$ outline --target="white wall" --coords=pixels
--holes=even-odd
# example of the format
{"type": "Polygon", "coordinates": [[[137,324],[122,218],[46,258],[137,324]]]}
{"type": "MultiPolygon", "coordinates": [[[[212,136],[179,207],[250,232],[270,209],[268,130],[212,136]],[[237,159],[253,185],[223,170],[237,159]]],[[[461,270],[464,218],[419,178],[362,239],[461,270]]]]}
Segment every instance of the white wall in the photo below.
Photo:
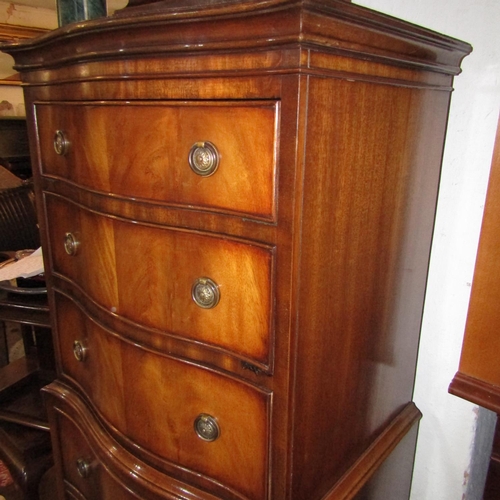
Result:
{"type": "MultiPolygon", "coordinates": [[[[352,0],[357,3],[471,43],[475,50],[462,63],[463,72],[455,81],[446,145],[421,342],[415,392],[415,401],[424,414],[420,429],[412,490],[412,500],[460,500],[466,491],[476,422],[477,407],[446,392],[458,366],[482,215],[500,103],[500,0],[352,0]]],[[[466,500],[476,500],[471,493],[466,500]]]]}

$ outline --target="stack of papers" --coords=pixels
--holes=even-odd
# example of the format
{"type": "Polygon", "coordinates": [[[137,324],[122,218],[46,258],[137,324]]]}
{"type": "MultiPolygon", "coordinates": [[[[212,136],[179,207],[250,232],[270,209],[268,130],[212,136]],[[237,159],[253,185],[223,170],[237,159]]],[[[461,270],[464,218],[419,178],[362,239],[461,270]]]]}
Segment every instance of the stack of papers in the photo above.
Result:
{"type": "Polygon", "coordinates": [[[32,254],[17,261],[15,261],[0,268],[0,282],[17,278],[29,278],[40,274],[44,272],[44,268],[42,251],[41,247],[32,254]]]}

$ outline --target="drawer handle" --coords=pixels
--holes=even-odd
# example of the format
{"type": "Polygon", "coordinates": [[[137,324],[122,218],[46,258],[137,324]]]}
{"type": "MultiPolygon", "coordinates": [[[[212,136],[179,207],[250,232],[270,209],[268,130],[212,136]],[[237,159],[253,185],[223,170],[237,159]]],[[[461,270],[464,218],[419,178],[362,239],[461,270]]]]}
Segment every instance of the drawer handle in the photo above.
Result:
{"type": "Polygon", "coordinates": [[[75,256],[77,253],[79,245],[80,244],[78,240],[74,234],[70,232],[69,232],[65,234],[64,239],[64,247],[67,254],[71,256],[75,256]]]}
{"type": "Polygon", "coordinates": [[[67,154],[69,150],[70,144],[69,140],[66,137],[63,131],[59,130],[57,130],[54,137],[54,147],[56,154],[63,156],[67,154]]]}
{"type": "Polygon", "coordinates": [[[207,309],[214,308],[218,303],[220,299],[220,295],[219,286],[212,280],[209,278],[204,277],[196,279],[192,287],[192,299],[200,308],[207,309]]]}
{"type": "Polygon", "coordinates": [[[220,155],[215,145],[209,142],[197,142],[191,147],[188,158],[189,164],[192,170],[198,175],[206,177],[211,175],[218,169],[220,155]]]}
{"type": "Polygon", "coordinates": [[[87,460],[83,458],[78,458],[80,459],[77,459],[76,465],[78,473],[83,479],[87,479],[90,475],[92,471],[92,467],[91,463],[87,460]]]}
{"type": "Polygon", "coordinates": [[[77,361],[82,362],[86,360],[88,349],[84,345],[82,342],[77,340],[78,341],[74,341],[73,348],[73,352],[75,357],[77,361]]]}
{"type": "Polygon", "coordinates": [[[215,441],[220,435],[220,431],[219,426],[215,418],[207,414],[201,414],[195,419],[194,426],[195,431],[199,438],[205,441],[210,442],[215,441]]]}

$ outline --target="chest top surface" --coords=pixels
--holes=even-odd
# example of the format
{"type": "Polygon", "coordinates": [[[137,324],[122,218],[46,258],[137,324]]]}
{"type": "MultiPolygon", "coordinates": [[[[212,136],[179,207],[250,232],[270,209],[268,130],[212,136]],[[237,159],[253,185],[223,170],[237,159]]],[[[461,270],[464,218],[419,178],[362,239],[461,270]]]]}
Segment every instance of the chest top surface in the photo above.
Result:
{"type": "MultiPolygon", "coordinates": [[[[13,55],[16,61],[16,67],[20,72],[114,59],[133,59],[172,55],[203,56],[225,53],[249,54],[256,51],[275,50],[284,51],[297,48],[386,64],[450,75],[459,74],[461,60],[471,49],[468,44],[423,28],[342,0],[265,0],[256,2],[247,0],[168,0],[144,4],[138,0],[112,16],[91,21],[71,24],[32,40],[5,44],[3,50],[13,55]]],[[[290,69],[303,71],[311,67],[310,61],[303,57],[292,62],[288,60],[273,61],[274,70],[290,69]]],[[[251,68],[271,70],[253,62],[251,68]]]]}

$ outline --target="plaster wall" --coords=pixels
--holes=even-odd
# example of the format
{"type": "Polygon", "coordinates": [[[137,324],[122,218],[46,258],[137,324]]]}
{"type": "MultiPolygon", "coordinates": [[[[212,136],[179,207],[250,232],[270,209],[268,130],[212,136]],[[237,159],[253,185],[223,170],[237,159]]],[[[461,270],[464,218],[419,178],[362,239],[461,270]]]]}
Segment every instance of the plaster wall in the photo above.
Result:
{"type": "Polygon", "coordinates": [[[412,487],[411,500],[480,500],[476,481],[473,489],[471,478],[481,477],[489,451],[491,427],[495,422],[472,404],[448,394],[448,387],[458,367],[486,191],[500,106],[500,1],[492,0],[352,0],[354,2],[471,43],[475,50],[462,63],[463,72],[455,79],[445,151],[420,348],[414,399],[424,415],[420,428],[412,487]]]}
{"type": "Polygon", "coordinates": [[[36,7],[7,2],[0,0],[0,23],[23,26],[53,29],[57,27],[57,18],[55,12],[55,0],[53,0],[54,4],[53,7],[51,1],[47,0],[47,7],[36,7]]]}

